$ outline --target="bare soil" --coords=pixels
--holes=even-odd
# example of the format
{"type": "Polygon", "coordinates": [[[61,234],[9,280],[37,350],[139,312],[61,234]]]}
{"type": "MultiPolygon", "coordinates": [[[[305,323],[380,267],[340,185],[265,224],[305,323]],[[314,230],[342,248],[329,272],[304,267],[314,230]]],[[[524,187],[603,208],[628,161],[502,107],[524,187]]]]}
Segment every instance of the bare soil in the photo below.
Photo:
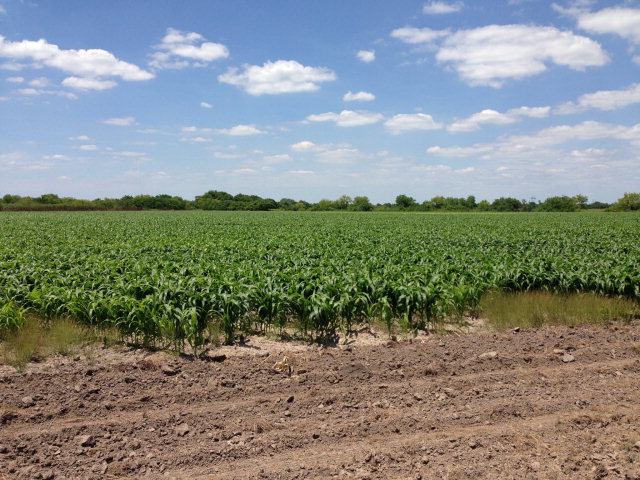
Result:
{"type": "Polygon", "coordinates": [[[31,365],[24,373],[0,365],[0,479],[113,479],[117,478],[236,479],[471,479],[640,479],[640,320],[627,325],[475,333],[464,335],[432,335],[411,340],[364,342],[331,348],[275,343],[252,338],[246,346],[211,350],[206,361],[132,349],[102,349],[31,365]]]}

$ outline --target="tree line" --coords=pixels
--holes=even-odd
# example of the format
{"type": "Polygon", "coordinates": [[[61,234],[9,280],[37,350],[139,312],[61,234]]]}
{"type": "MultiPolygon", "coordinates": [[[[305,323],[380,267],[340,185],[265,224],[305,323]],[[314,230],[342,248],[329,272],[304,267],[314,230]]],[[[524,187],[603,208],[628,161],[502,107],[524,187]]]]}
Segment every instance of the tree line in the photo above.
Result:
{"type": "Polygon", "coordinates": [[[6,194],[0,198],[0,210],[15,211],[150,210],[234,210],[257,211],[279,210],[302,211],[404,211],[427,212],[431,211],[462,212],[476,211],[481,212],[567,212],[592,209],[612,211],[629,211],[640,210],[640,193],[625,193],[622,197],[612,204],[596,201],[589,203],[585,195],[565,196],[554,196],[541,201],[519,199],[511,197],[501,197],[490,202],[486,200],[477,201],[473,195],[465,197],[452,197],[436,196],[420,202],[410,196],[403,194],[397,196],[394,203],[373,203],[365,196],[352,197],[344,195],[335,200],[323,199],[316,203],[282,197],[279,201],[254,195],[239,194],[235,195],[216,190],[211,190],[190,200],[181,197],[164,194],[156,195],[126,195],[120,198],[110,198],[87,200],[63,197],[50,193],[35,197],[6,194]]]}

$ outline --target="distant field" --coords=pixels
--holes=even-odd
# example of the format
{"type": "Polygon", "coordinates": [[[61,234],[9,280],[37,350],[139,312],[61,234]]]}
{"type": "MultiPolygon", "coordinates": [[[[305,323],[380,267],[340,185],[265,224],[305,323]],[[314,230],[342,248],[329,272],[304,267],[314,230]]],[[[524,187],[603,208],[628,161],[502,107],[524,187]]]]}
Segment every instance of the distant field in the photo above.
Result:
{"type": "Polygon", "coordinates": [[[592,213],[562,214],[387,214],[268,212],[190,212],[112,212],[0,213],[0,303],[6,323],[26,309],[46,317],[71,317],[87,323],[113,326],[138,341],[180,347],[185,341],[195,347],[220,334],[229,342],[244,330],[295,331],[318,340],[371,319],[406,328],[421,328],[444,317],[461,315],[475,308],[485,291],[496,288],[518,291],[546,289],[564,292],[592,292],[640,300],[640,215],[592,213]]]}

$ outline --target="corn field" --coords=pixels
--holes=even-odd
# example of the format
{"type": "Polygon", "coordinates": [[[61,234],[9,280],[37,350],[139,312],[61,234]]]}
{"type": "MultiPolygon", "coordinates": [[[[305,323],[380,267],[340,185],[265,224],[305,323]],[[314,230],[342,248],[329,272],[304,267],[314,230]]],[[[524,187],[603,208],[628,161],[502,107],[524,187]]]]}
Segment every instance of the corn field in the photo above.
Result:
{"type": "Polygon", "coordinates": [[[323,341],[341,331],[348,335],[357,325],[374,321],[407,329],[422,329],[444,318],[456,318],[475,309],[481,297],[488,289],[591,292],[640,300],[640,215],[592,213],[564,214],[382,214],[283,212],[110,212],[0,213],[0,333],[18,329],[29,311],[48,319],[70,317],[90,325],[114,327],[132,341],[182,350],[185,344],[196,350],[219,335],[230,344],[243,332],[295,332],[308,339],[323,341]]]}

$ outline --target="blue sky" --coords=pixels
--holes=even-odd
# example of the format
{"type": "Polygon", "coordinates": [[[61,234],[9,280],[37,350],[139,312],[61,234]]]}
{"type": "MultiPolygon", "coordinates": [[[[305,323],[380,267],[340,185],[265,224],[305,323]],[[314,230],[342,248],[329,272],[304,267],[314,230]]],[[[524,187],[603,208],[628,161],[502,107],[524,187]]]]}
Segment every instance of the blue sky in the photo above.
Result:
{"type": "Polygon", "coordinates": [[[629,191],[640,191],[640,1],[503,0],[479,1],[285,0],[261,1],[83,0],[0,0],[0,194],[40,195],[44,192],[87,199],[145,193],[167,193],[190,198],[211,189],[314,201],[344,195],[366,195],[374,202],[392,201],[401,192],[421,201],[439,195],[492,199],[502,196],[543,199],[549,196],[585,194],[592,200],[613,201],[629,191]]]}

